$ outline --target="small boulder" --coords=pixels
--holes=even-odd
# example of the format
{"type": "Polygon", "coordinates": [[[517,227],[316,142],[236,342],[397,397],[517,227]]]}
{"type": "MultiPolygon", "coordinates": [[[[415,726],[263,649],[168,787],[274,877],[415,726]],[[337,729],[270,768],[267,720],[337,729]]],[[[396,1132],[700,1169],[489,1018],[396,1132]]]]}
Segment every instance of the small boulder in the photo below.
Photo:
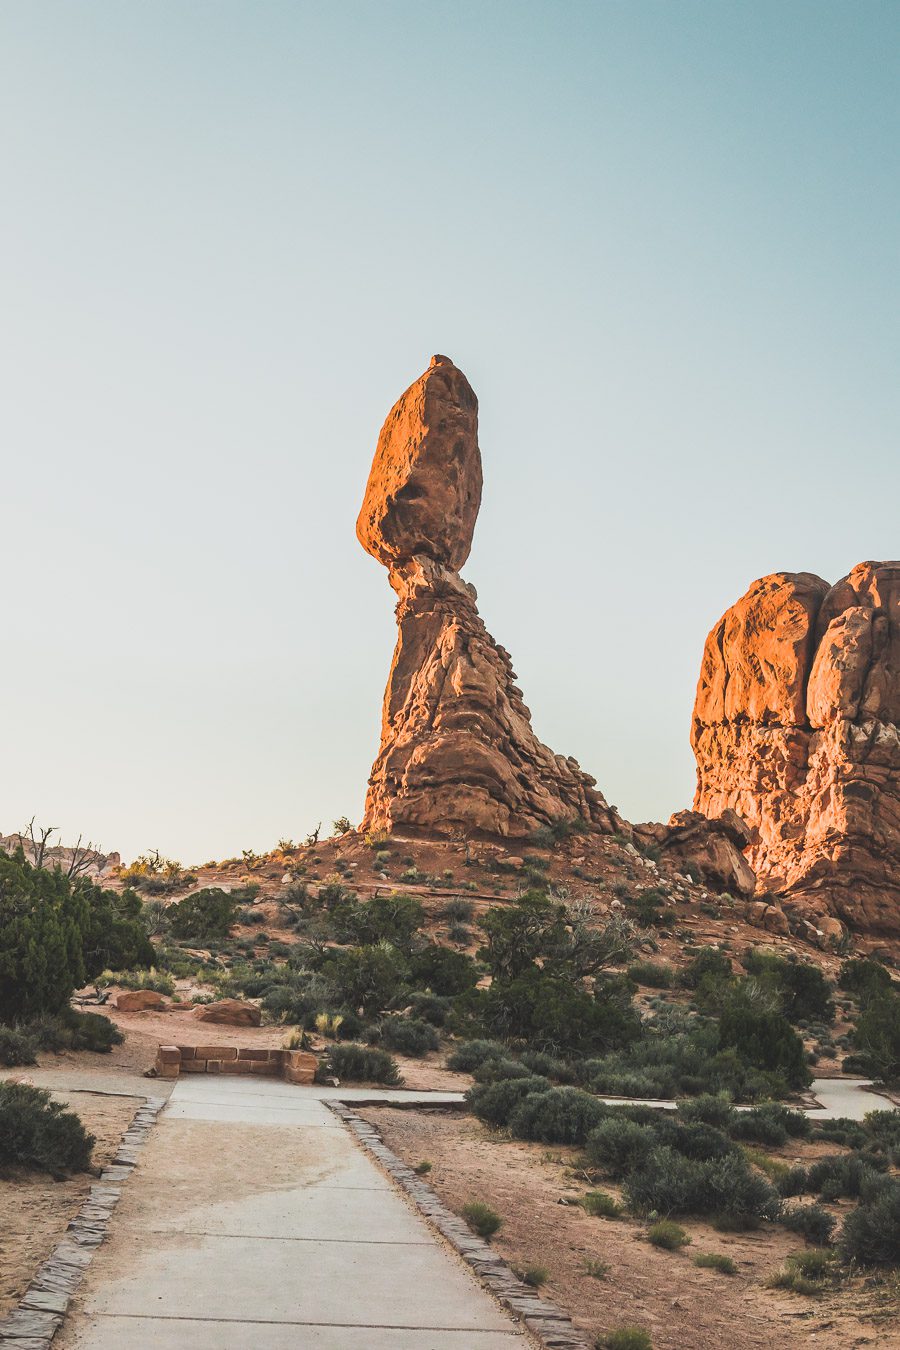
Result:
{"type": "Polygon", "coordinates": [[[261,1022],[261,1010],[253,1004],[233,999],[225,999],[213,1003],[197,1005],[193,1010],[193,1016],[200,1021],[236,1026],[259,1026],[261,1022]]]}
{"type": "Polygon", "coordinates": [[[153,1010],[163,1010],[167,1006],[166,1001],[160,993],[147,989],[139,990],[120,990],[111,998],[111,1005],[119,1011],[130,1012],[153,1010]]]}

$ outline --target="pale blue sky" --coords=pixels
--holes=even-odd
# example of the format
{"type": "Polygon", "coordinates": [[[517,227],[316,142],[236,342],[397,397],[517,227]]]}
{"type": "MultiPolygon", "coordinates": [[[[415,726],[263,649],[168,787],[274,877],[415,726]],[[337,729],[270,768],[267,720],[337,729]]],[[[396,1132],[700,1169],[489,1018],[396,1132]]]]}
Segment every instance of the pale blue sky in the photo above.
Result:
{"type": "Polygon", "coordinates": [[[5,632],[0,830],[13,831],[32,815],[131,854],[153,845],[186,861],[264,848],[344,812],[359,819],[395,631],[387,575],[356,544],[354,523],[379,427],[392,402],[440,350],[464,368],[479,396],[486,494],[466,575],[477,587],[488,628],[511,652],[538,732],[556,751],[574,754],[630,819],[665,818],[693,797],[690,712],[704,636],[724,608],[768,570],[812,570],[834,580],[859,560],[900,554],[898,422],[900,6],[875,0],[675,3],[458,0],[451,7],[392,2],[0,0],[0,265],[5,632]]]}

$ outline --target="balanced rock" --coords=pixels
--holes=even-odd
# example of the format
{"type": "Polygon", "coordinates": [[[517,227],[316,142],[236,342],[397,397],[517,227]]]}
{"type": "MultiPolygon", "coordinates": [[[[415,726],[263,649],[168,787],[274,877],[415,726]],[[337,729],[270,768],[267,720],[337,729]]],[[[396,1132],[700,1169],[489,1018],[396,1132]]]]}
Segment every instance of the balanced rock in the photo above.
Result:
{"type": "Polygon", "coordinates": [[[482,473],[477,434],[477,400],[466,378],[447,357],[435,356],[428,370],[401,396],[382,428],[356,530],[363,547],[389,569],[389,580],[397,595],[398,638],[384,700],[380,749],[370,777],[363,828],[520,837],[557,820],[581,818],[589,824],[612,832],[622,824],[575,760],[556,755],[536,738],[507,652],[490,637],[477,611],[475,590],[458,574],[468,555],[481,498],[482,473]]]}
{"type": "Polygon", "coordinates": [[[837,915],[853,926],[891,934],[900,929],[900,562],[864,562],[834,586],[809,573],[778,573],[758,580],[722,618],[707,638],[694,708],[692,742],[697,762],[696,810],[713,817],[732,809],[749,825],[752,834],[745,854],[763,889],[809,898],[820,913],[837,915]]]}

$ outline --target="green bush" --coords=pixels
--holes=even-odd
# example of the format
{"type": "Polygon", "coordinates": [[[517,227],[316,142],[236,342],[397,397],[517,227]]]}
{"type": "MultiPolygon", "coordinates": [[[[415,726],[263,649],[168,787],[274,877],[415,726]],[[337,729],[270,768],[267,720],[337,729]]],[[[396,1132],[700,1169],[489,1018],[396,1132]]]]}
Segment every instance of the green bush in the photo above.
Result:
{"type": "Polygon", "coordinates": [[[673,988],[675,981],[675,971],[672,966],[645,961],[640,961],[629,966],[627,970],[628,977],[635,983],[646,987],[664,989],[673,988]]]}
{"type": "Polygon", "coordinates": [[[416,984],[438,995],[453,996],[462,993],[476,984],[479,978],[479,971],[474,961],[463,953],[435,944],[431,944],[410,957],[410,978],[416,984]]]}
{"type": "Polygon", "coordinates": [[[624,1326],[602,1334],[595,1340],[595,1350],[653,1350],[650,1335],[644,1329],[634,1326],[624,1326]]]}
{"type": "Polygon", "coordinates": [[[856,996],[861,1003],[866,1003],[872,996],[880,996],[892,989],[893,982],[887,969],[877,961],[866,959],[851,959],[842,965],[838,979],[838,987],[856,996]]]}
{"type": "Polygon", "coordinates": [[[498,1082],[504,1079],[525,1078],[534,1076],[523,1062],[509,1058],[503,1059],[488,1059],[474,1070],[473,1076],[478,1083],[489,1083],[498,1082]]]}
{"type": "Polygon", "coordinates": [[[0,1066],[9,1067],[16,1067],[35,1063],[38,1048],[36,1040],[26,1030],[16,1027],[0,1026],[0,1066]]]}
{"type": "Polygon", "coordinates": [[[693,1262],[697,1267],[713,1269],[728,1275],[733,1275],[737,1273],[737,1266],[732,1257],[719,1253],[697,1253],[693,1258],[693,1262]]]}
{"type": "Polygon", "coordinates": [[[576,1074],[572,1065],[543,1051],[524,1051],[521,1056],[521,1062],[531,1073],[549,1078],[562,1085],[572,1085],[576,1079],[576,1074]]]}
{"type": "Polygon", "coordinates": [[[733,1226],[751,1226],[763,1219],[774,1219],[780,1210],[780,1199],[770,1184],[751,1169],[746,1160],[739,1154],[708,1160],[688,1159],[671,1148],[663,1146],[653,1149],[640,1168],[631,1174],[624,1186],[629,1205],[636,1213],[645,1214],[654,1211],[664,1215],[711,1215],[733,1226]]]}
{"type": "Polygon", "coordinates": [[[343,1081],[371,1082],[398,1087],[403,1081],[396,1063],[389,1054],[382,1050],[364,1047],[351,1042],[329,1045],[316,1073],[316,1082],[326,1082],[331,1076],[343,1081]]]}
{"type": "Polygon", "coordinates": [[[500,1216],[485,1203],[478,1201],[472,1201],[467,1203],[462,1207],[461,1214],[470,1228],[485,1240],[489,1240],[500,1228],[503,1222],[500,1216]]]}
{"type": "Polygon", "coordinates": [[[0,1084],[0,1167],[17,1165],[62,1176],[69,1172],[84,1171],[89,1167],[94,1138],[86,1132],[79,1118],[72,1112],[52,1100],[48,1091],[27,1085],[5,1082],[0,1084]]]}
{"type": "Polygon", "coordinates": [[[13,857],[0,853],[0,1021],[9,1022],[65,1008],[74,989],[81,986],[88,976],[83,947],[90,922],[87,899],[60,872],[31,868],[20,851],[13,857]]]}
{"type": "Polygon", "coordinates": [[[523,1283],[532,1288],[538,1288],[545,1284],[549,1277],[549,1272],[546,1267],[532,1265],[516,1271],[517,1274],[523,1283]]]}
{"type": "Polygon", "coordinates": [[[380,1023],[383,1042],[388,1048],[398,1053],[412,1057],[421,1057],[439,1047],[439,1039],[432,1025],[421,1019],[404,1016],[387,1017],[380,1023]]]}
{"type": "Polygon", "coordinates": [[[620,1216],[622,1212],[622,1206],[611,1195],[602,1191],[592,1191],[587,1193],[582,1197],[580,1202],[586,1213],[593,1217],[614,1218],[620,1216]]]}
{"type": "Polygon", "coordinates": [[[178,940],[200,943],[226,940],[236,920],[238,904],[234,894],[218,888],[206,888],[186,897],[169,908],[170,933],[178,940]]]}
{"type": "Polygon", "coordinates": [[[677,1107],[678,1117],[687,1122],[698,1122],[718,1128],[728,1130],[734,1119],[736,1114],[732,1105],[727,1098],[716,1094],[701,1094],[694,1098],[680,1101],[677,1107]]]}
{"type": "Polygon", "coordinates": [[[525,1042],[529,1048],[554,1054],[585,1054],[627,1043],[640,1033],[639,1019],[630,1005],[623,1007],[617,990],[613,996],[602,983],[594,997],[570,978],[548,974],[534,966],[510,981],[496,979],[489,989],[472,989],[457,1000],[457,1019],[493,1038],[525,1042]]]}
{"type": "Polygon", "coordinates": [[[456,1072],[471,1072],[490,1059],[504,1059],[508,1053],[506,1046],[495,1040],[474,1039],[464,1043],[451,1053],[447,1060],[447,1067],[456,1072]]]}
{"type": "Polygon", "coordinates": [[[601,1121],[589,1134],[586,1141],[586,1154],[589,1164],[615,1180],[624,1179],[643,1163],[656,1144],[656,1138],[653,1130],[623,1118],[616,1116],[601,1121]]]}
{"type": "Polygon", "coordinates": [[[811,1078],[806,1062],[802,1040],[780,1013],[753,1006],[739,995],[726,1001],[719,1023],[719,1043],[724,1050],[732,1046],[745,1062],[764,1070],[773,1071],[782,1075],[792,1088],[807,1086],[811,1078]]]}
{"type": "Polygon", "coordinates": [[[790,1230],[801,1234],[807,1242],[817,1247],[824,1247],[829,1243],[835,1224],[835,1219],[823,1208],[816,1204],[801,1206],[795,1206],[783,1209],[780,1218],[781,1224],[790,1230]]]}
{"type": "Polygon", "coordinates": [[[900,1083],[900,995],[890,992],[873,995],[864,1005],[852,1034],[852,1042],[867,1073],[890,1084],[900,1083]]]}
{"type": "MultiPolygon", "coordinates": [[[[378,895],[366,903],[358,903],[355,898],[342,898],[338,904],[330,905],[335,935],[339,940],[360,947],[370,947],[385,942],[404,950],[408,948],[415,934],[423,926],[425,914],[421,903],[412,897],[398,893],[387,896],[378,895]]],[[[318,896],[323,900],[324,887],[318,896]]]]}
{"type": "Polygon", "coordinates": [[[691,1238],[680,1225],[671,1220],[659,1220],[648,1228],[647,1237],[649,1242],[654,1246],[667,1250],[678,1250],[691,1242],[691,1238]]]}
{"type": "Polygon", "coordinates": [[[507,1124],[514,1109],[529,1096],[550,1091],[552,1086],[548,1080],[539,1076],[522,1079],[507,1079],[491,1084],[481,1085],[471,1088],[466,1095],[467,1105],[474,1115],[484,1123],[494,1127],[502,1127],[507,1124]]]}
{"type": "Polygon", "coordinates": [[[446,1023],[452,1009],[452,999],[427,992],[415,992],[409,996],[409,1005],[413,1016],[423,1019],[436,1027],[443,1027],[446,1023]]]}
{"type": "Polygon", "coordinates": [[[803,1020],[819,1020],[830,1024],[834,1020],[835,1008],[831,996],[831,986],[820,968],[811,964],[785,958],[775,953],[754,948],[744,955],[743,964],[748,973],[776,995],[785,1016],[793,1023],[803,1020]]]}
{"type": "MultiPolygon", "coordinates": [[[[573,1087],[560,1087],[527,1095],[516,1105],[508,1120],[509,1129],[516,1138],[547,1143],[568,1144],[584,1144],[589,1134],[604,1116],[604,1106],[594,1097],[573,1087]]],[[[529,1080],[512,1080],[518,1082],[529,1080]]]]}
{"type": "Polygon", "coordinates": [[[817,1193],[829,1203],[841,1197],[854,1198],[860,1195],[867,1180],[874,1176],[876,1166],[884,1167],[884,1160],[856,1153],[848,1155],[833,1155],[817,1159],[807,1168],[807,1187],[810,1192],[817,1193]]]}
{"type": "Polygon", "coordinates": [[[405,985],[407,970],[405,958],[396,948],[386,942],[375,946],[364,946],[329,952],[320,966],[321,974],[333,985],[341,1002],[354,1010],[361,1009],[366,1016],[372,1016],[387,1007],[399,996],[405,985]]]}
{"type": "Polygon", "coordinates": [[[900,1180],[885,1178],[872,1199],[859,1205],[845,1220],[840,1238],[840,1248],[846,1259],[856,1261],[865,1266],[900,1266],[900,1180]]]}
{"type": "Polygon", "coordinates": [[[685,988],[698,989],[703,982],[715,984],[727,984],[733,979],[731,960],[724,952],[712,947],[703,947],[681,971],[680,982],[685,988]]]}

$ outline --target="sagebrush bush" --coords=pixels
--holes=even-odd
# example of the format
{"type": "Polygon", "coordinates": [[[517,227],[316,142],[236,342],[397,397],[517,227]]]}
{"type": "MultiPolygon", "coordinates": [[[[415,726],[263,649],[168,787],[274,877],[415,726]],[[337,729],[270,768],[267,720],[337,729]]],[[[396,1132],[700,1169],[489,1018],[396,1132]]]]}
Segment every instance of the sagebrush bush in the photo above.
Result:
{"type": "Polygon", "coordinates": [[[731,1103],[727,1098],[717,1094],[701,1094],[694,1098],[680,1101],[677,1107],[677,1113],[680,1118],[688,1122],[697,1122],[727,1130],[735,1117],[735,1112],[731,1103]]]}
{"type": "Polygon", "coordinates": [[[900,1180],[884,1178],[880,1187],[872,1199],[859,1205],[845,1220],[840,1238],[840,1248],[845,1258],[867,1266],[900,1266],[900,1180]]]}
{"type": "Polygon", "coordinates": [[[653,1245],[665,1250],[678,1250],[691,1242],[691,1238],[682,1226],[671,1220],[660,1220],[650,1226],[647,1232],[648,1241],[653,1245]]]}
{"type": "Polygon", "coordinates": [[[88,1169],[95,1138],[86,1132],[79,1118],[72,1111],[53,1101],[48,1091],[23,1084],[0,1082],[0,1167],[16,1165],[47,1172],[55,1176],[88,1169]]]}
{"type": "Polygon", "coordinates": [[[728,1275],[733,1275],[737,1273],[737,1266],[732,1257],[719,1253],[696,1253],[693,1258],[694,1264],[699,1267],[713,1269],[728,1275]]]}
{"type": "MultiPolygon", "coordinates": [[[[517,1138],[548,1143],[571,1144],[584,1144],[589,1134],[605,1114],[603,1105],[590,1095],[572,1087],[559,1087],[525,1096],[511,1113],[508,1123],[510,1132],[517,1138]]],[[[517,1082],[529,1080],[512,1080],[517,1082]]]]}
{"type": "Polygon", "coordinates": [[[34,1037],[23,1029],[16,1027],[0,1026],[0,1066],[9,1067],[16,1067],[35,1063],[38,1045],[34,1037]]]}
{"type": "Polygon", "coordinates": [[[580,1202],[586,1213],[593,1217],[614,1218],[619,1216],[622,1212],[622,1207],[611,1194],[601,1191],[591,1191],[582,1196],[580,1202]]]}
{"type": "Polygon", "coordinates": [[[627,1119],[616,1116],[601,1121],[589,1134],[586,1141],[586,1155],[589,1163],[614,1180],[624,1179],[642,1164],[656,1144],[656,1138],[652,1129],[637,1124],[627,1119]]]}
{"type": "Polygon", "coordinates": [[[490,1083],[497,1082],[506,1079],[533,1077],[531,1070],[521,1061],[509,1058],[502,1059],[490,1059],[486,1060],[474,1070],[473,1076],[478,1083],[490,1083]]]}
{"type": "Polygon", "coordinates": [[[653,1350],[651,1338],[648,1332],[642,1328],[634,1326],[624,1326],[602,1334],[595,1340],[595,1350],[653,1350]]]}
{"type": "Polygon", "coordinates": [[[802,1235],[807,1242],[816,1247],[824,1247],[829,1243],[835,1224],[835,1219],[828,1211],[816,1204],[800,1206],[794,1206],[783,1209],[778,1220],[787,1228],[802,1235]]]}
{"type": "Polygon", "coordinates": [[[404,1016],[392,1016],[384,1019],[380,1024],[383,1042],[389,1048],[398,1053],[411,1057],[421,1057],[439,1047],[439,1038],[433,1026],[428,1022],[419,1018],[404,1016]]]}
{"type": "Polygon", "coordinates": [[[483,1202],[473,1200],[462,1207],[461,1214],[470,1228],[483,1238],[487,1240],[497,1232],[502,1225],[503,1220],[496,1212],[483,1202]]]}
{"type": "Polygon", "coordinates": [[[323,1082],[334,1076],[340,1080],[380,1083],[390,1086],[399,1086],[403,1081],[396,1063],[390,1055],[384,1051],[365,1047],[352,1042],[330,1045],[317,1070],[316,1081],[323,1082]]]}
{"type": "Polygon", "coordinates": [[[723,1158],[701,1161],[686,1158],[668,1146],[654,1148],[639,1170],[632,1173],[625,1183],[625,1194],[631,1208],[640,1215],[655,1211],[663,1215],[710,1215],[732,1226],[749,1227],[763,1219],[774,1219],[780,1210],[780,1199],[767,1180],[752,1171],[745,1158],[735,1152],[723,1158]]]}
{"type": "Polygon", "coordinates": [[[652,988],[667,989],[673,987],[675,982],[675,971],[672,966],[648,961],[633,962],[627,969],[628,977],[637,984],[652,988]]]}
{"type": "Polygon", "coordinates": [[[529,1096],[550,1091],[552,1086],[548,1080],[539,1076],[521,1079],[505,1079],[498,1082],[474,1087],[466,1094],[467,1105],[474,1115],[484,1123],[496,1127],[506,1126],[514,1109],[529,1096]]]}
{"type": "Polygon", "coordinates": [[[508,1055],[508,1049],[503,1043],[494,1040],[474,1039],[464,1043],[451,1053],[447,1060],[447,1066],[452,1070],[460,1072],[471,1072],[490,1059],[505,1059],[508,1055]]]}

